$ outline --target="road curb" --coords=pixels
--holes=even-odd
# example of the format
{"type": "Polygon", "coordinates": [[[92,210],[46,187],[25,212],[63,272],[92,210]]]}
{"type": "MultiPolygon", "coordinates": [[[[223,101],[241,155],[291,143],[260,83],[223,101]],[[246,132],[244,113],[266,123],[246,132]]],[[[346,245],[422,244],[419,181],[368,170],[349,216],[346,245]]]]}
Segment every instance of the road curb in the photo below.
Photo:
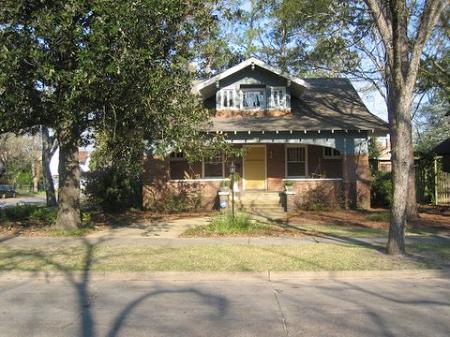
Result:
{"type": "Polygon", "coordinates": [[[197,282],[206,281],[210,282],[219,281],[250,281],[273,282],[294,281],[325,280],[390,279],[427,279],[431,278],[446,279],[450,279],[450,270],[445,269],[439,270],[434,269],[432,270],[411,270],[389,271],[350,271],[276,272],[164,272],[89,272],[87,275],[80,271],[70,272],[50,271],[46,272],[40,271],[36,272],[18,271],[0,271],[0,281],[9,280],[72,280],[78,282],[83,282],[83,280],[94,281],[108,280],[121,281],[188,281],[197,282]]]}

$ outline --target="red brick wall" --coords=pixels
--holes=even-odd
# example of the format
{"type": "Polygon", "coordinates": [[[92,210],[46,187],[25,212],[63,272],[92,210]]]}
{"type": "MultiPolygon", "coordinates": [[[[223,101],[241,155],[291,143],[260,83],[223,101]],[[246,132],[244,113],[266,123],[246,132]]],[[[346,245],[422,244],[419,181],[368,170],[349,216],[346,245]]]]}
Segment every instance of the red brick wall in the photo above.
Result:
{"type": "MultiPolygon", "coordinates": [[[[335,179],[337,180],[305,180],[295,181],[293,187],[293,191],[295,191],[295,195],[293,198],[294,209],[298,207],[310,206],[314,206],[314,204],[323,203],[327,206],[332,207],[337,207],[342,205],[342,197],[343,185],[342,180],[335,179]]],[[[287,208],[292,209],[292,206],[287,208]]]]}

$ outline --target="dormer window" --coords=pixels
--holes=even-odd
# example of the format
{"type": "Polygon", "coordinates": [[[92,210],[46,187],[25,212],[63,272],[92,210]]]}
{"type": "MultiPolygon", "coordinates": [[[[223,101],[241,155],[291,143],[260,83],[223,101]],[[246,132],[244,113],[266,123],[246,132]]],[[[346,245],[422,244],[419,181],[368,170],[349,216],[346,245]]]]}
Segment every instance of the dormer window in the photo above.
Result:
{"type": "Polygon", "coordinates": [[[266,106],[266,104],[265,89],[242,89],[242,108],[245,109],[264,109],[266,106]]]}
{"type": "Polygon", "coordinates": [[[225,89],[224,91],[223,89],[222,100],[222,106],[225,108],[233,108],[234,106],[234,96],[235,90],[233,89],[225,89]]]}
{"type": "Polygon", "coordinates": [[[271,90],[271,107],[274,108],[278,108],[282,109],[286,108],[286,88],[284,87],[272,87],[271,90]]]}

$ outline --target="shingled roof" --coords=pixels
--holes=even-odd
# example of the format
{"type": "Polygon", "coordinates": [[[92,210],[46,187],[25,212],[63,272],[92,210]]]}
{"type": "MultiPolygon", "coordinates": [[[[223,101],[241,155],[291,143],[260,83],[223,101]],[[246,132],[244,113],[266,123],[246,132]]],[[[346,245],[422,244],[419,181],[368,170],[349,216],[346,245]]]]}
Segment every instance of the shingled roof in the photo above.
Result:
{"type": "Polygon", "coordinates": [[[351,83],[348,79],[338,78],[317,78],[303,80],[309,85],[300,97],[292,99],[291,103],[293,115],[288,117],[251,117],[229,118],[212,118],[208,129],[212,131],[302,131],[331,130],[369,130],[387,132],[388,126],[386,122],[369,112],[351,83]]]}

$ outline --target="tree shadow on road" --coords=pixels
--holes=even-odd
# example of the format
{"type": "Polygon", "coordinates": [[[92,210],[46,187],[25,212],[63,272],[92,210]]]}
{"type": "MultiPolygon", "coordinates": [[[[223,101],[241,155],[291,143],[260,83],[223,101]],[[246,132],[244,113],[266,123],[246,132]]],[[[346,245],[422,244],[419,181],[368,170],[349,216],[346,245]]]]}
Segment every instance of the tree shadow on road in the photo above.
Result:
{"type": "MultiPolygon", "coordinates": [[[[62,257],[60,252],[54,253],[39,251],[35,249],[24,249],[3,247],[6,252],[1,254],[0,268],[5,271],[13,271],[18,269],[18,265],[28,260],[40,263],[29,269],[31,273],[27,281],[21,285],[26,286],[35,277],[41,276],[41,270],[44,266],[61,273],[63,281],[68,282],[76,292],[77,309],[80,319],[78,333],[79,337],[96,337],[100,336],[97,330],[98,323],[102,323],[104,328],[105,322],[98,322],[95,316],[95,299],[91,290],[92,267],[101,260],[95,255],[96,247],[108,240],[101,238],[94,242],[82,237],[81,241],[84,254],[80,270],[74,271],[74,267],[60,261],[65,258],[70,259],[70,250],[65,252],[62,257]]],[[[224,297],[218,296],[201,291],[193,287],[178,287],[174,289],[167,287],[155,286],[150,284],[152,290],[138,296],[123,306],[115,316],[103,336],[108,337],[118,337],[126,324],[127,319],[138,309],[141,304],[163,294],[192,295],[200,300],[204,305],[209,307],[208,312],[212,315],[211,319],[218,319],[226,315],[228,303],[224,297]]],[[[186,333],[190,328],[184,325],[178,333],[186,333]]],[[[52,282],[52,276],[44,272],[47,281],[52,282]]],[[[2,289],[3,292],[17,288],[20,284],[16,286],[2,289]]],[[[101,258],[111,258],[115,256],[110,254],[101,258]]],[[[56,292],[53,296],[59,296],[56,292]]],[[[173,331],[176,336],[177,331],[173,331]]]]}

